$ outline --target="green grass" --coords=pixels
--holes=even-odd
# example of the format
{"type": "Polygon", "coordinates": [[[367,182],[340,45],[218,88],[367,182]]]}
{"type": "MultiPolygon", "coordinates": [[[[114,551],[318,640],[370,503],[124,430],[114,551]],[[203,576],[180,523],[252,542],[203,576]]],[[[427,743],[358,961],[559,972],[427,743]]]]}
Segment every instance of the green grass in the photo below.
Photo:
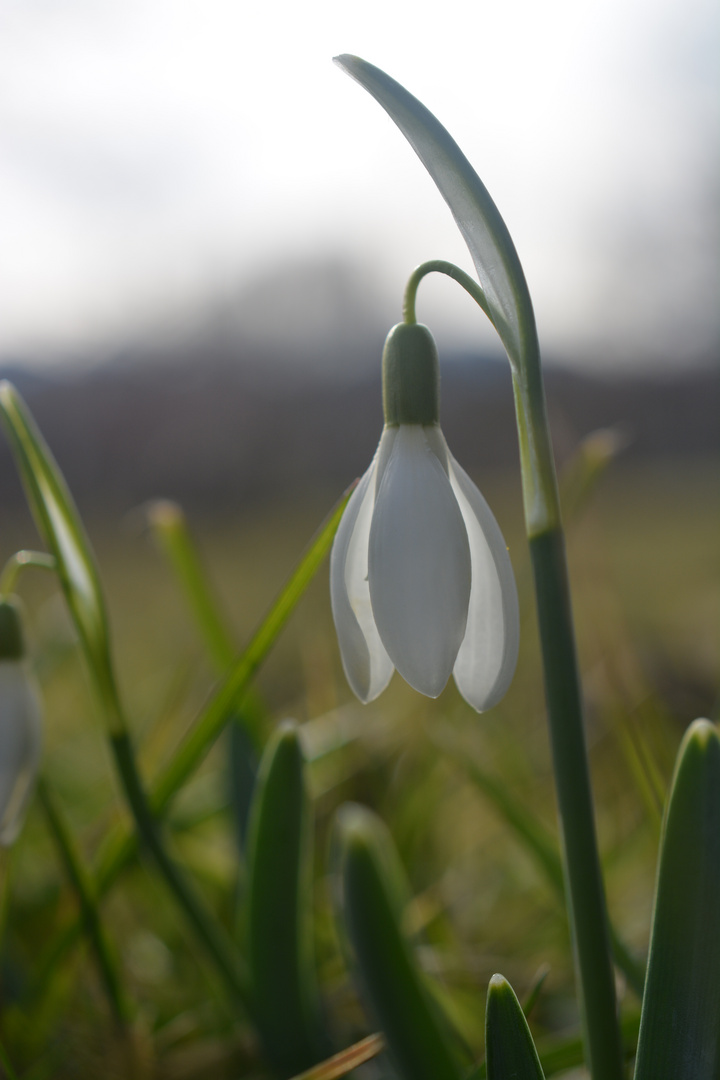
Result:
{"type": "MultiPolygon", "coordinates": [[[[338,1049],[370,1030],[345,970],[333,924],[327,880],[327,844],[333,813],[349,798],[374,807],[391,829],[415,894],[406,921],[423,936],[422,963],[440,980],[442,1000],[476,1056],[482,1051],[484,998],[489,977],[501,970],[522,997],[543,961],[553,966],[532,1019],[538,1038],[571,1029],[576,1020],[566,921],[548,881],[465,771],[441,746],[472,757],[508,787],[554,836],[556,828],[539,656],[516,480],[493,477],[481,484],[505,532],[519,580],[524,617],[519,673],[501,706],[478,718],[450,686],[436,703],[419,697],[395,677],[388,691],[370,707],[355,703],[344,681],[329,611],[327,572],[320,572],[257,678],[274,722],[291,715],[305,725],[316,820],[316,940],[321,983],[338,1049]]],[[[601,842],[612,918],[630,946],[641,955],[647,944],[662,794],[671,774],[674,753],[688,721],[717,707],[719,618],[717,472],[708,464],[616,468],[569,531],[569,555],[601,842]]],[[[264,1072],[247,1018],[230,1010],[220,988],[149,868],[137,863],[121,880],[101,907],[135,1010],[133,1062],[118,1043],[88,949],[69,952],[40,993],[30,994],[46,947],[73,916],[74,902],[36,804],[3,870],[4,914],[1,960],[0,1039],[20,1076],[236,1077],[264,1072]]],[[[108,596],[120,680],[146,777],[154,776],[176,746],[214,683],[212,667],[171,575],[136,513],[120,521],[87,521],[108,596]]],[[[27,573],[21,584],[32,647],[46,702],[45,769],[86,860],[92,861],[110,824],[125,816],[89,685],[51,576],[27,573]]],[[[238,647],[246,641],[336,495],[303,505],[268,506],[231,520],[190,520],[205,564],[238,647]]],[[[222,738],[173,810],[173,847],[228,929],[234,929],[242,881],[227,803],[227,746],[222,738]]],[[[5,523],[2,555],[37,542],[21,516],[5,523]]]]}

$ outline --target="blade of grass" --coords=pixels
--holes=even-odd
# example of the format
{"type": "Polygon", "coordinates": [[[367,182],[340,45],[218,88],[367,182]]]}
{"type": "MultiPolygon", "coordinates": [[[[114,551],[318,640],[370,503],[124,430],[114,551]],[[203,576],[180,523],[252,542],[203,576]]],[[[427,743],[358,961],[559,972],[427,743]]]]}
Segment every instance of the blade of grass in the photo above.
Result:
{"type": "Polygon", "coordinates": [[[70,831],[46,779],[42,777],[37,782],[37,792],[46,820],[68,880],[77,898],[86,933],[95,957],[100,978],[106,994],[112,1015],[119,1029],[126,1033],[130,1012],[128,999],[122,985],[121,976],[104,928],[90,878],[84,866],[70,831]]]}
{"type": "MultiPolygon", "coordinates": [[[[178,504],[167,500],[158,500],[147,507],[148,521],[158,545],[165,556],[181,588],[217,672],[220,676],[231,666],[238,653],[203,568],[199,554],[190,534],[184,513],[178,504]]],[[[259,694],[249,687],[230,725],[230,792],[239,850],[243,851],[247,832],[249,808],[256,779],[259,754],[260,734],[267,712],[259,694]]]]}
{"type": "Polygon", "coordinates": [[[8,381],[0,382],[0,416],[16,460],[30,506],[39,531],[54,556],[57,574],[80,639],[111,733],[125,730],[111,657],[108,618],[93,553],[79,514],[62,475],[34,420],[21,397],[8,381]]]}
{"type": "Polygon", "coordinates": [[[635,1080],[695,1080],[720,1077],[720,934],[717,927],[720,908],[720,736],[708,720],[698,720],[689,727],[680,748],[663,827],[645,996],[643,1002],[635,1080]]]}
{"type": "Polygon", "coordinates": [[[293,1078],[293,1080],[337,1080],[379,1054],[385,1047],[385,1042],[381,1034],[372,1034],[293,1078]]]}
{"type": "MultiPolygon", "coordinates": [[[[276,640],[328,553],[343,513],[352,492],[352,486],[343,495],[320,528],[248,645],[199,716],[196,724],[201,730],[199,735],[191,733],[152,789],[151,801],[154,812],[159,817],[163,815],[184,782],[200,763],[241,699],[256,672],[269,653],[276,640]]],[[[137,854],[138,844],[136,834],[123,824],[109,836],[102,847],[94,875],[94,888],[97,898],[104,896],[137,854]]],[[[48,981],[54,967],[80,937],[80,925],[76,922],[60,933],[48,949],[32,992],[37,994],[48,981]]]]}
{"type": "Polygon", "coordinates": [[[263,755],[252,810],[248,845],[247,920],[246,950],[250,972],[253,1015],[268,1059],[283,1076],[290,1076],[313,1065],[327,1052],[319,1026],[320,1011],[314,967],[312,935],[312,849],[311,812],[298,726],[290,720],[279,727],[263,755]]]}
{"type": "Polygon", "coordinates": [[[366,1002],[386,1040],[389,1053],[400,1075],[407,1080],[460,1080],[461,1070],[450,1041],[447,1022],[427,990],[411,949],[401,929],[401,914],[406,898],[404,876],[389,832],[374,814],[359,805],[345,804],[338,815],[337,840],[342,888],[342,906],[337,914],[352,946],[366,1002]]]}
{"type": "Polygon", "coordinates": [[[13,449],[29,502],[39,528],[55,559],[57,572],[101,705],[109,742],[119,777],[139,835],[172,896],[223,978],[232,995],[242,1001],[245,994],[242,967],[220,926],[169,855],[162,834],[149,803],[130,738],[113,666],[109,624],[97,566],[79,514],[57,463],[21,397],[9,382],[0,384],[0,415],[13,449]]]}
{"type": "MultiPolygon", "coordinates": [[[[563,1036],[551,1035],[538,1040],[536,1046],[542,1069],[547,1077],[581,1067],[584,1061],[583,1042],[579,1035],[563,1036]]],[[[639,1010],[623,1014],[620,1021],[623,1042],[631,1056],[637,1041],[640,1019],[639,1010]]],[[[464,1080],[486,1080],[487,1072],[484,1060],[469,1072],[464,1080]]]]}
{"type": "MultiPolygon", "coordinates": [[[[465,755],[447,748],[443,739],[443,746],[474,784],[489,800],[539,866],[558,898],[562,901],[564,897],[564,886],[562,865],[556,841],[532,813],[509,792],[508,788],[465,755]]],[[[642,998],[644,982],[643,965],[634,958],[611,923],[609,931],[614,960],[617,966],[638,996],[642,998]]]]}
{"type": "Polygon", "coordinates": [[[544,1080],[544,1076],[530,1031],[521,1007],[509,983],[500,975],[496,974],[491,978],[488,990],[486,1014],[486,1063],[488,1080],[544,1080]]]}
{"type": "Polygon", "coordinates": [[[236,649],[205,574],[196,548],[190,535],[182,508],[177,503],[167,500],[158,500],[147,506],[147,517],[154,536],[173,571],[180,585],[216,669],[222,672],[229,668],[236,656],[236,649]]]}

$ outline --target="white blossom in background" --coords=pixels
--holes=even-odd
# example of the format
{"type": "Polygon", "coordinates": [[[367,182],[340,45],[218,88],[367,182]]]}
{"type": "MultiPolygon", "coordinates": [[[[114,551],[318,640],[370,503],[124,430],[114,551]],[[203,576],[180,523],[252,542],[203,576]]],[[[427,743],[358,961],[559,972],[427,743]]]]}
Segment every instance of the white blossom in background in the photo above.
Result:
{"type": "Polygon", "coordinates": [[[21,830],[28,804],[33,791],[40,761],[42,736],[42,712],[39,691],[25,659],[20,616],[12,600],[0,600],[0,846],[11,846],[21,830]]]}

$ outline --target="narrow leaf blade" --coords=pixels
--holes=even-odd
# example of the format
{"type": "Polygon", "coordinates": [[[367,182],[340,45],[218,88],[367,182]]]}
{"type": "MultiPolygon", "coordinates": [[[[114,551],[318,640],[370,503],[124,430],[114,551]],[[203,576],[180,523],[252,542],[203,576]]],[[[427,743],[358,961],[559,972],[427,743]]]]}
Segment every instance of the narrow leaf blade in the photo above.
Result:
{"type": "Polygon", "coordinates": [[[486,1052],[488,1080],[544,1080],[544,1076],[531,1034],[524,1013],[510,984],[500,975],[495,974],[490,981],[488,992],[486,1018],[486,1052]]]}
{"type": "Polygon", "coordinates": [[[366,999],[387,1041],[389,1052],[398,1071],[405,1080],[458,1080],[460,1073],[449,1039],[449,1029],[425,987],[411,950],[400,928],[401,909],[405,891],[402,870],[389,833],[377,817],[360,806],[348,804],[342,808],[338,820],[338,842],[343,901],[341,916],[355,955],[366,999]]]}
{"type": "Polygon", "coordinates": [[[310,808],[304,772],[304,762],[297,725],[289,721],[280,726],[263,755],[251,815],[248,849],[248,891],[247,954],[250,969],[254,1017],[268,1058],[283,1075],[291,1075],[307,1069],[323,1057],[318,1022],[319,1012],[312,953],[311,922],[312,886],[310,808]]]}
{"type": "Polygon", "coordinates": [[[484,185],[458,145],[443,126],[423,104],[383,71],[358,57],[345,54],[336,58],[336,63],[367,90],[387,112],[410,143],[430,174],[450,209],[469,249],[492,314],[492,320],[513,363],[518,366],[525,348],[536,349],[536,331],[532,304],[522,268],[514,245],[503,219],[484,185]]]}
{"type": "Polygon", "coordinates": [[[681,745],[666,811],[660,857],[646,989],[644,996],[635,1076],[637,1080],[715,1080],[720,1074],[720,934],[717,927],[720,910],[720,738],[715,727],[707,720],[697,720],[690,726],[681,745]]]}
{"type": "Polygon", "coordinates": [[[108,621],[98,573],[91,547],[75,504],[52,454],[22,398],[11,384],[5,381],[0,384],[0,416],[7,432],[33,514],[40,532],[56,560],[58,575],[74,622],[104,706],[112,721],[121,727],[121,715],[110,651],[108,621]]]}

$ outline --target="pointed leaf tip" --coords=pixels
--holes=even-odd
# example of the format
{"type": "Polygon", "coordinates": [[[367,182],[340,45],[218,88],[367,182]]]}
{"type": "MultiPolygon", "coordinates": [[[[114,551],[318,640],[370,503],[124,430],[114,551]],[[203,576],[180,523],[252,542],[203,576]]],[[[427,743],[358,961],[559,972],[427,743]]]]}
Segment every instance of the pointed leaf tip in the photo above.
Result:
{"type": "Polygon", "coordinates": [[[537,335],[532,304],[519,258],[507,227],[492,198],[469,161],[451,135],[428,109],[399,83],[380,69],[357,56],[343,54],[335,58],[337,64],[368,91],[385,110],[407,139],[430,174],[450,210],[471,254],[480,283],[485,293],[492,321],[516,371],[521,368],[524,354],[537,352],[537,335]]]}
{"type": "Polygon", "coordinates": [[[544,1076],[529,1028],[521,1007],[511,986],[501,974],[495,974],[489,981],[486,1016],[486,1038],[487,1080],[544,1080],[544,1076]]]}
{"type": "Polygon", "coordinates": [[[705,719],[695,721],[688,729],[681,744],[666,810],[661,846],[646,987],[644,996],[636,1066],[636,1080],[689,1080],[720,1075],[720,1030],[717,1019],[720,1014],[720,936],[717,932],[717,913],[720,908],[720,737],[715,726],[705,719]]]}

